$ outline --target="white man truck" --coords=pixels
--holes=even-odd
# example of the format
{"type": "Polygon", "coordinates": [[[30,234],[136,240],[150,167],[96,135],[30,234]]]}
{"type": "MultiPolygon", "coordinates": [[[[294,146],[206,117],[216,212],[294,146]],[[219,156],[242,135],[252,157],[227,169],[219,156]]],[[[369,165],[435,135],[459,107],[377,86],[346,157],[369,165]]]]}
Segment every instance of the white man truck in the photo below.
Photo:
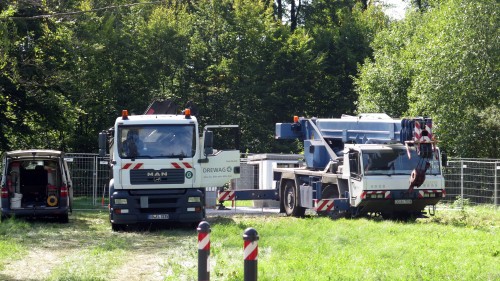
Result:
{"type": "Polygon", "coordinates": [[[273,199],[279,201],[280,211],[290,216],[303,216],[307,208],[322,214],[355,216],[368,215],[380,215],[386,218],[399,218],[404,219],[420,216],[427,206],[434,207],[445,196],[444,179],[441,167],[447,163],[436,146],[436,140],[432,134],[432,120],[428,118],[394,119],[385,114],[376,113],[338,118],[300,118],[295,115],[293,123],[276,123],[276,139],[301,139],[304,145],[304,165],[300,167],[286,168],[276,167],[272,169],[274,187],[263,186],[261,190],[237,190],[233,192],[235,200],[266,200],[273,199]]]}
{"type": "Polygon", "coordinates": [[[99,155],[105,155],[109,147],[109,162],[112,175],[109,184],[109,210],[111,226],[114,231],[122,230],[128,225],[139,223],[166,222],[198,223],[205,218],[205,187],[219,187],[239,176],[240,154],[238,148],[239,136],[238,125],[211,125],[205,127],[200,139],[197,117],[191,115],[190,109],[186,109],[182,114],[151,114],[153,110],[148,110],[148,114],[140,115],[129,115],[125,109],[121,117],[117,118],[113,128],[99,133],[99,155]],[[235,131],[235,136],[232,142],[225,138],[217,143],[225,147],[214,147],[214,131],[235,131]]]}

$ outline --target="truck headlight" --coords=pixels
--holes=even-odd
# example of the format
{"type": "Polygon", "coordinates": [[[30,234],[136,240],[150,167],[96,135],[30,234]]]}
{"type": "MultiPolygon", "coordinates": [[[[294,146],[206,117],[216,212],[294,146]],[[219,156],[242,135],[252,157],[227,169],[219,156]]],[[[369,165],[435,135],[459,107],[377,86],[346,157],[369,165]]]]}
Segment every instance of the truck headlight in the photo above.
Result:
{"type": "Polygon", "coordinates": [[[123,204],[121,205],[127,204],[127,199],[114,199],[114,203],[117,204],[123,204]]]}
{"type": "Polygon", "coordinates": [[[188,197],[188,203],[199,203],[201,202],[201,198],[199,197],[188,197]]]}

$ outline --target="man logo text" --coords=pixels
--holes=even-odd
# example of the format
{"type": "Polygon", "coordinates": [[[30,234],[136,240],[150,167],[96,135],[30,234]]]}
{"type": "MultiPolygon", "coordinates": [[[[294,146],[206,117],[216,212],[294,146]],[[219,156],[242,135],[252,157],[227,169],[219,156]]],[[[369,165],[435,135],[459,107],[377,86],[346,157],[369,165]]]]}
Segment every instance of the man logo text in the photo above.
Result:
{"type": "Polygon", "coordinates": [[[167,176],[167,172],[148,172],[147,175],[149,177],[156,177],[167,176]]]}

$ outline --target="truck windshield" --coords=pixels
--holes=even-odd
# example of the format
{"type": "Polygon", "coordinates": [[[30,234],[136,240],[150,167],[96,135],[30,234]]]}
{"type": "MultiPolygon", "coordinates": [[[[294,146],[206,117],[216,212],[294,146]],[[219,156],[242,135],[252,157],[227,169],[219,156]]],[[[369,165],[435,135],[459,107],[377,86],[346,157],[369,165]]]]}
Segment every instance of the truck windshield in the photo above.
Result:
{"type": "Polygon", "coordinates": [[[193,158],[195,151],[195,125],[170,125],[140,125],[118,126],[118,150],[121,158],[193,158]]]}
{"type": "Polygon", "coordinates": [[[419,157],[415,149],[411,147],[410,151],[411,159],[408,158],[407,152],[406,148],[392,148],[388,149],[384,148],[379,150],[366,150],[362,151],[362,157],[364,173],[366,175],[410,175],[412,171],[416,168],[420,161],[428,161],[430,165],[426,172],[427,175],[436,175],[440,174],[440,168],[438,155],[440,155],[436,149],[435,156],[430,160],[425,160],[419,157]]]}

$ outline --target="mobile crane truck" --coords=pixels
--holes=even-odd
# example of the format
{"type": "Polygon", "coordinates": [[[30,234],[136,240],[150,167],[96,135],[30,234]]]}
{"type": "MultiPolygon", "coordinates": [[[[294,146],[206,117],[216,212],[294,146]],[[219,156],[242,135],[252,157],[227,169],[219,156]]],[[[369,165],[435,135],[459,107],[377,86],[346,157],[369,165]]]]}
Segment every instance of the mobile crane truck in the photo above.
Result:
{"type": "Polygon", "coordinates": [[[420,216],[427,206],[433,206],[431,212],[435,212],[435,205],[445,196],[444,179],[442,172],[442,165],[446,165],[446,156],[442,157],[432,132],[432,120],[428,118],[394,119],[385,114],[375,113],[356,116],[345,115],[340,118],[329,119],[294,117],[294,123],[277,123],[275,139],[303,139],[305,166],[289,168],[273,167],[275,188],[256,190],[235,190],[234,195],[237,200],[264,200],[273,199],[279,201],[280,211],[289,216],[303,217],[306,209],[312,209],[321,214],[354,216],[368,215],[380,215],[385,218],[409,218],[413,216],[420,216]]]}
{"type": "Polygon", "coordinates": [[[205,188],[220,186],[235,178],[239,178],[240,153],[238,149],[239,136],[238,125],[207,125],[200,139],[197,118],[191,114],[191,109],[185,109],[182,114],[177,114],[174,106],[169,106],[170,101],[155,101],[143,115],[129,115],[127,110],[124,110],[111,129],[103,131],[99,134],[99,155],[104,156],[109,149],[109,162],[112,173],[109,185],[109,212],[112,229],[116,231],[125,229],[127,225],[139,223],[164,222],[172,221],[196,224],[205,218],[205,188]],[[228,138],[223,139],[225,147],[214,148],[214,132],[219,130],[236,133],[233,141],[227,146],[228,138]]]}

